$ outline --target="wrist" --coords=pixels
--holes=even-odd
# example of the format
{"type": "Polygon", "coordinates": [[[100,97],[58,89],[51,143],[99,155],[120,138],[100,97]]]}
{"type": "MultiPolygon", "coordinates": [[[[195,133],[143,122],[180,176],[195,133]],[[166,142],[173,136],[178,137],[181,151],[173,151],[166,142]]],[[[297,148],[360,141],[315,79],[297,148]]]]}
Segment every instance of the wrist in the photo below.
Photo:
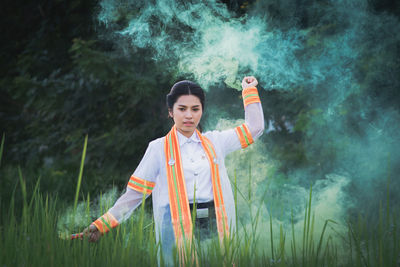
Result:
{"type": "Polygon", "coordinates": [[[111,229],[116,227],[120,224],[118,222],[113,215],[109,212],[106,213],[91,224],[92,225],[96,227],[98,231],[102,234],[109,232],[111,229]]]}
{"type": "Polygon", "coordinates": [[[259,103],[261,102],[259,96],[258,91],[256,87],[247,87],[242,90],[242,95],[244,106],[245,107],[250,104],[255,103],[259,103]]]}

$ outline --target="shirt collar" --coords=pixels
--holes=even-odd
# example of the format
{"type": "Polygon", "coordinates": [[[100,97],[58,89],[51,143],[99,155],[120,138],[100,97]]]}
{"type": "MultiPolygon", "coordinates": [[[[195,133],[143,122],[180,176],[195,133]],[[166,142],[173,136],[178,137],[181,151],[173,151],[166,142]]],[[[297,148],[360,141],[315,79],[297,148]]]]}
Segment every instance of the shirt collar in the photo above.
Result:
{"type": "Polygon", "coordinates": [[[182,134],[178,131],[177,130],[178,139],[180,146],[183,146],[184,144],[193,142],[196,143],[200,143],[201,141],[196,131],[195,130],[191,137],[188,138],[182,134]]]}

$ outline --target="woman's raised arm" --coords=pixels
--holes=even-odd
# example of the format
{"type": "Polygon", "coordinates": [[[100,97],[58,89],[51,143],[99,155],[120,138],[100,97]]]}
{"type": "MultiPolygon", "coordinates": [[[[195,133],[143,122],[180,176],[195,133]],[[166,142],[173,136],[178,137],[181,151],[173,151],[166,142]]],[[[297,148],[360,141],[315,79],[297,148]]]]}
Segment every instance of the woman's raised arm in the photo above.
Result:
{"type": "Polygon", "coordinates": [[[245,116],[245,121],[253,138],[256,139],[261,136],[264,130],[264,117],[262,108],[256,87],[259,84],[255,77],[250,76],[246,77],[242,80],[242,87],[243,89],[242,94],[244,102],[245,116]]]}

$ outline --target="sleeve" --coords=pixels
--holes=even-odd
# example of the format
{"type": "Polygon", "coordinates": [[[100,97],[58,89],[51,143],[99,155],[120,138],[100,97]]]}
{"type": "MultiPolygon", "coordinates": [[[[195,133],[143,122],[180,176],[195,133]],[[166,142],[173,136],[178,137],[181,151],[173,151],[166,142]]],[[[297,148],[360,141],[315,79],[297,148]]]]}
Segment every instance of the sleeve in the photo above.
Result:
{"type": "MultiPolygon", "coordinates": [[[[250,137],[254,140],[261,136],[264,130],[265,125],[264,124],[264,118],[263,111],[257,88],[255,87],[251,87],[243,90],[242,93],[243,100],[245,112],[245,123],[249,131],[250,137]]],[[[242,147],[244,148],[248,146],[242,147]]]]}
{"type": "Polygon", "coordinates": [[[243,90],[242,93],[245,115],[245,123],[232,129],[220,132],[217,142],[221,144],[221,148],[225,156],[230,153],[241,148],[243,149],[247,147],[251,144],[262,135],[265,126],[264,123],[264,118],[263,111],[257,88],[255,87],[251,87],[243,90]]]}
{"type": "Polygon", "coordinates": [[[136,208],[141,204],[142,200],[150,195],[156,184],[155,181],[159,171],[159,159],[157,156],[157,151],[154,146],[154,143],[150,143],[142,160],[130,178],[127,185],[126,191],[116,202],[113,207],[108,210],[105,214],[92,223],[102,234],[106,233],[117,226],[129,217],[136,208]]]}

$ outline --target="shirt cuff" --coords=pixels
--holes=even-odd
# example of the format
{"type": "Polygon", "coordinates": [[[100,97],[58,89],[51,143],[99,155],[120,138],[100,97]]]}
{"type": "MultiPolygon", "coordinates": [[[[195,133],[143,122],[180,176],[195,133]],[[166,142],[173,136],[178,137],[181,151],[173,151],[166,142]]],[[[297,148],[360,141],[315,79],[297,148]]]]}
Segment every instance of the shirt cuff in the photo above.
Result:
{"type": "Polygon", "coordinates": [[[92,225],[96,226],[97,229],[103,234],[108,232],[113,228],[117,227],[119,224],[118,222],[113,215],[109,212],[107,212],[102,216],[92,223],[92,225]]]}
{"type": "Polygon", "coordinates": [[[244,106],[245,107],[250,104],[255,103],[259,103],[261,102],[259,96],[258,91],[256,87],[250,87],[243,90],[242,91],[242,95],[244,106]]]}

